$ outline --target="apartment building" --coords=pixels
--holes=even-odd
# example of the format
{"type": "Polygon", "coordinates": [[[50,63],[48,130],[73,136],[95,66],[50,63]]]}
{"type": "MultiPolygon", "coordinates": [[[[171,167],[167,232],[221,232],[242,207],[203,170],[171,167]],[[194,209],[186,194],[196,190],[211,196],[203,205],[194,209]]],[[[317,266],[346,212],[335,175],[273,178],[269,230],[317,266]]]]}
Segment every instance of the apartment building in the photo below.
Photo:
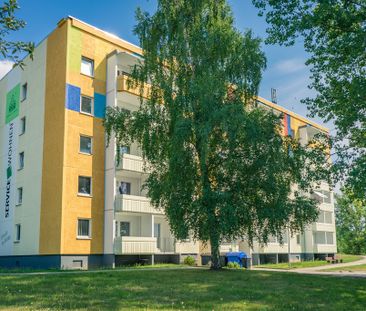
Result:
{"type": "MultiPolygon", "coordinates": [[[[116,158],[116,146],[112,141],[107,147],[103,123],[106,106],[117,107],[132,110],[137,109],[139,102],[138,91],[127,87],[127,80],[130,67],[140,59],[142,51],[139,47],[72,17],[61,19],[55,30],[36,46],[33,61],[26,57],[24,70],[17,67],[11,70],[0,82],[0,180],[0,260],[0,266],[44,268],[89,268],[99,266],[110,266],[140,262],[180,262],[186,255],[194,256],[198,261],[207,258],[207,250],[199,243],[191,240],[177,241],[170,232],[169,225],[162,211],[153,208],[141,187],[146,177],[140,151],[136,144],[122,147],[120,162],[116,158]]],[[[325,183],[314,196],[321,201],[319,221],[311,226],[302,234],[289,238],[290,244],[279,245],[275,237],[268,246],[249,249],[244,240],[222,245],[222,253],[231,250],[243,250],[252,256],[254,263],[272,260],[286,260],[289,252],[292,258],[314,258],[336,253],[333,195],[325,183]]],[[[258,104],[265,108],[284,113],[284,131],[305,142],[317,132],[328,130],[312,122],[264,99],[258,97],[258,104]]]]}

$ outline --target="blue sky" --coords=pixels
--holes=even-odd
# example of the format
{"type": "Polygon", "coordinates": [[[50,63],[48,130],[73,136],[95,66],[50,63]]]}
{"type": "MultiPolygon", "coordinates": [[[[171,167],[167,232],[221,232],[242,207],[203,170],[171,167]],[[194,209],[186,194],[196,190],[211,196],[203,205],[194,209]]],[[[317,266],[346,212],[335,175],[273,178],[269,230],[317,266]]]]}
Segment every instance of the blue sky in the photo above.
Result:
{"type": "MultiPolygon", "coordinates": [[[[156,0],[64,0],[60,1],[40,0],[19,0],[21,8],[17,15],[27,22],[26,28],[13,35],[9,39],[29,40],[37,43],[56,27],[56,23],[65,16],[71,15],[95,26],[119,36],[135,44],[139,43],[132,30],[135,24],[135,11],[137,7],[153,13],[156,7],[156,0]]],[[[307,112],[306,107],[300,103],[300,99],[313,94],[307,87],[309,80],[309,71],[304,64],[307,56],[300,41],[293,47],[270,46],[262,45],[267,58],[267,68],[263,75],[259,95],[270,100],[270,88],[277,88],[278,103],[283,106],[305,116],[307,112]]],[[[228,0],[232,7],[237,27],[240,31],[250,27],[256,35],[264,39],[266,35],[265,30],[267,26],[264,17],[257,17],[258,10],[252,5],[250,0],[228,0]]],[[[10,65],[0,61],[0,77],[10,65]]],[[[314,118],[317,122],[321,123],[320,119],[314,118]]]]}

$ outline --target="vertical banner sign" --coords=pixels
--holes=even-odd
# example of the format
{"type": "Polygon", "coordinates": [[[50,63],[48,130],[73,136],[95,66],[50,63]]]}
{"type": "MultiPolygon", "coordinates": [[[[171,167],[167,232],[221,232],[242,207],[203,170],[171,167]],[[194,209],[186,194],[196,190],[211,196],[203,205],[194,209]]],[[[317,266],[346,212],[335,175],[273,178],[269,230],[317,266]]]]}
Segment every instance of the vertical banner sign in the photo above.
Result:
{"type": "Polygon", "coordinates": [[[0,255],[12,255],[14,224],[14,211],[16,196],[16,175],[17,151],[18,129],[19,117],[20,85],[18,84],[7,93],[6,100],[5,126],[3,144],[2,149],[4,150],[3,167],[1,174],[1,178],[5,179],[3,191],[1,195],[2,201],[0,215],[0,255]]]}

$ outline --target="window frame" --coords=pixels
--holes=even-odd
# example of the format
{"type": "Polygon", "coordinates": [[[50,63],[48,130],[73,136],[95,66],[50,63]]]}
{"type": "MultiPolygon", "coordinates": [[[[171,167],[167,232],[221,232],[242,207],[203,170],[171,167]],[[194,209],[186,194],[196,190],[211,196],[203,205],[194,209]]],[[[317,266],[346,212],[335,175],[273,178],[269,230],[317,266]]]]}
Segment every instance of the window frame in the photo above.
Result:
{"type": "Polygon", "coordinates": [[[80,70],[80,74],[85,75],[85,76],[94,78],[95,64],[94,59],[89,58],[85,56],[81,56],[80,70]],[[92,65],[91,70],[92,68],[91,72],[92,70],[91,74],[90,74],[83,72],[82,73],[82,69],[83,61],[87,61],[91,63],[92,65]]]}
{"type": "Polygon", "coordinates": [[[92,155],[93,153],[93,137],[88,135],[80,134],[79,137],[79,153],[85,155],[92,155]],[[82,137],[85,138],[89,138],[90,140],[90,152],[85,152],[81,150],[81,141],[82,137]]]}
{"type": "Polygon", "coordinates": [[[94,116],[94,99],[93,97],[81,94],[80,97],[80,105],[79,109],[80,113],[90,116],[94,116]],[[82,101],[83,97],[90,99],[91,99],[91,112],[86,112],[82,110],[82,101]]]}
{"type": "Polygon", "coordinates": [[[120,195],[131,195],[132,189],[132,184],[131,182],[127,182],[122,180],[117,183],[117,193],[120,195]],[[125,193],[121,193],[120,188],[123,185],[121,184],[125,184],[126,186],[126,188],[127,192],[125,193]]]}
{"type": "Polygon", "coordinates": [[[18,187],[17,190],[16,205],[17,206],[18,206],[22,205],[23,201],[23,193],[24,195],[23,187],[18,187]],[[19,200],[20,196],[19,197],[19,193],[21,193],[21,200],[19,200]]]}
{"type": "Polygon", "coordinates": [[[20,119],[20,125],[21,133],[20,131],[19,136],[23,135],[24,133],[25,135],[26,129],[26,118],[25,116],[21,118],[20,119]]]}
{"type": "Polygon", "coordinates": [[[120,237],[131,236],[131,222],[127,221],[119,221],[119,232],[118,232],[120,237]],[[122,224],[128,224],[128,235],[122,235],[121,232],[122,224]]]}
{"type": "Polygon", "coordinates": [[[333,246],[335,245],[334,232],[330,231],[314,231],[313,234],[313,244],[320,245],[327,245],[325,246],[333,245],[333,246]],[[316,239],[317,241],[316,236],[319,233],[324,234],[324,242],[326,243],[318,243],[317,244],[316,239]],[[328,239],[327,235],[332,235],[332,243],[328,243],[328,239]]]}
{"type": "Polygon", "coordinates": [[[91,240],[92,238],[92,220],[91,218],[87,218],[79,217],[77,220],[76,225],[77,223],[76,230],[76,238],[79,240],[91,240]],[[83,236],[79,235],[79,221],[88,221],[88,234],[87,236],[83,236]]]}
{"type": "Polygon", "coordinates": [[[21,224],[19,223],[17,224],[15,224],[15,232],[14,243],[19,243],[21,239],[21,224]]]}
{"type": "Polygon", "coordinates": [[[77,192],[78,190],[78,196],[88,197],[92,197],[92,178],[91,176],[79,175],[78,176],[78,187],[77,192]],[[80,177],[89,178],[90,180],[90,193],[88,194],[79,192],[80,177]]]}
{"type": "Polygon", "coordinates": [[[25,101],[27,99],[28,89],[28,84],[26,81],[23,85],[22,83],[21,90],[21,102],[25,101]]]}
{"type": "Polygon", "coordinates": [[[23,151],[19,153],[18,156],[18,171],[23,170],[25,165],[25,152],[23,151]],[[22,161],[21,163],[21,159],[22,157],[22,161]]]}

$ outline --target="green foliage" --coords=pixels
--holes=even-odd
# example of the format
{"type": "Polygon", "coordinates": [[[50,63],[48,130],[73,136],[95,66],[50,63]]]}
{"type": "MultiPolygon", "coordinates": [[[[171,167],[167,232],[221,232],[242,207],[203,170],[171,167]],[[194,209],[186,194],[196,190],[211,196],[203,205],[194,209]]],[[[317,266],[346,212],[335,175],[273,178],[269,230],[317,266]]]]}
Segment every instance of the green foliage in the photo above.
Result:
{"type": "Polygon", "coordinates": [[[366,254],[366,201],[361,199],[357,199],[350,191],[344,190],[343,196],[337,196],[336,215],[337,239],[338,249],[342,252],[349,254],[366,254]]]}
{"type": "Polygon", "coordinates": [[[241,268],[239,264],[240,263],[234,262],[228,262],[227,264],[227,268],[232,269],[239,269],[241,268]]]}
{"type": "Polygon", "coordinates": [[[20,29],[24,28],[26,24],[23,20],[16,18],[15,13],[19,8],[18,1],[16,0],[10,0],[3,3],[0,7],[0,54],[4,59],[8,59],[13,61],[23,67],[23,63],[20,60],[19,54],[26,53],[32,55],[34,48],[34,44],[29,42],[15,41],[9,41],[5,39],[11,32],[20,30],[20,29]]]}
{"type": "Polygon", "coordinates": [[[352,187],[355,194],[362,198],[366,196],[366,99],[366,0],[357,0],[353,1],[337,0],[322,1],[312,0],[252,0],[262,14],[266,11],[266,19],[269,24],[267,42],[273,44],[277,43],[291,46],[299,36],[303,40],[305,49],[310,56],[307,62],[311,69],[311,83],[309,87],[317,92],[317,96],[313,98],[307,98],[302,101],[309,106],[313,117],[316,113],[326,121],[334,120],[337,130],[337,135],[331,140],[336,152],[335,178],[338,182],[340,176],[346,178],[348,187],[352,187]]]}
{"type": "Polygon", "coordinates": [[[245,238],[251,245],[254,239],[266,243],[270,235],[282,236],[284,227],[289,227],[291,231],[298,231],[317,218],[316,202],[305,195],[319,180],[327,177],[325,145],[319,143],[313,148],[303,147],[295,140],[280,135],[281,117],[252,105],[266,61],[258,39],[249,31],[242,33],[234,28],[232,13],[225,0],[173,1],[161,0],[153,17],[141,12],[137,12],[138,24],[135,29],[144,51],[144,61],[134,67],[129,86],[139,86],[141,95],[147,82],[151,85],[150,99],[144,100],[142,96],[138,111],[128,112],[118,108],[108,108],[104,125],[109,138],[114,134],[118,145],[126,145],[136,140],[141,147],[144,159],[149,163],[149,176],[145,184],[153,206],[162,208],[167,216],[172,231],[177,239],[185,239],[191,234],[194,240],[209,241],[211,246],[212,267],[219,268],[219,242],[245,238]],[[290,197],[294,184],[298,185],[297,191],[290,197]]]}
{"type": "Polygon", "coordinates": [[[185,265],[194,266],[196,263],[195,258],[191,256],[186,256],[188,257],[185,257],[183,262],[185,265]]]}

